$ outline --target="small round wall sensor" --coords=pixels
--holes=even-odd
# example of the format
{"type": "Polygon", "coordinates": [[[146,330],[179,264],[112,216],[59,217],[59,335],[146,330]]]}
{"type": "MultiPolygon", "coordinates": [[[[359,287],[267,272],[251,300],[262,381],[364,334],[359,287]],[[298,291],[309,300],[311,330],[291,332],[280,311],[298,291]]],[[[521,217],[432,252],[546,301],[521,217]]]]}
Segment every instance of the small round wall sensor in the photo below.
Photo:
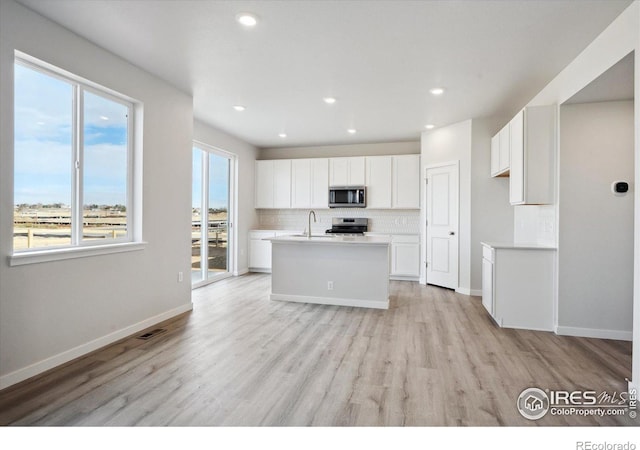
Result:
{"type": "Polygon", "coordinates": [[[629,190],[629,186],[628,182],[622,181],[617,181],[613,182],[611,187],[614,194],[624,194],[628,192],[629,190]]]}

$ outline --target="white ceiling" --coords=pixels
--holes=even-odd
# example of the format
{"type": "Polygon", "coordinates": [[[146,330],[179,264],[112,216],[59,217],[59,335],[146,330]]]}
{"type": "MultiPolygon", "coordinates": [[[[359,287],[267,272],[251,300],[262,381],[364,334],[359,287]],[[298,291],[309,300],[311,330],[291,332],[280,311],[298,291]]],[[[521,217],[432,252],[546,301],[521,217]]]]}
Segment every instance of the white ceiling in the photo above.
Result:
{"type": "Polygon", "coordinates": [[[440,126],[476,117],[510,116],[523,106],[588,45],[632,0],[613,0],[319,1],[92,0],[19,0],[23,4],[193,95],[195,117],[257,146],[270,147],[418,140],[427,122],[440,126]],[[234,19],[241,10],[257,14],[261,22],[253,29],[244,29],[234,19]],[[442,97],[433,97],[428,89],[441,86],[447,90],[442,97]],[[336,96],[337,103],[330,106],[321,101],[324,96],[336,96]],[[245,112],[235,112],[233,105],[246,105],[245,112]],[[352,127],[358,130],[353,136],[345,131],[352,127]],[[277,136],[283,131],[289,135],[284,139],[277,136]]]}

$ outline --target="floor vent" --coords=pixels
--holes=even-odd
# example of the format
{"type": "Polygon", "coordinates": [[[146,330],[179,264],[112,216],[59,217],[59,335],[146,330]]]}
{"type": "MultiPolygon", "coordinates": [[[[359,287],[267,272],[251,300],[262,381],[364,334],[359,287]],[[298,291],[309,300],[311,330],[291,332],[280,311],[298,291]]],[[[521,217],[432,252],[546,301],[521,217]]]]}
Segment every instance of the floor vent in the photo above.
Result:
{"type": "Polygon", "coordinates": [[[158,335],[163,333],[166,332],[166,329],[158,328],[160,329],[155,329],[151,331],[145,333],[137,337],[137,339],[147,340],[158,335]]]}

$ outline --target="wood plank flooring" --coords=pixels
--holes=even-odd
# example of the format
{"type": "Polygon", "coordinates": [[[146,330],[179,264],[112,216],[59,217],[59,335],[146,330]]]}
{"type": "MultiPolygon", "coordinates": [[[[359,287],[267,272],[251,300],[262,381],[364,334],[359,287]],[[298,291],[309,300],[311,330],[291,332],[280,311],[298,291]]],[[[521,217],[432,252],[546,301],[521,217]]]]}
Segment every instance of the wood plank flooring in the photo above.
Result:
{"type": "Polygon", "coordinates": [[[626,378],[631,376],[631,342],[556,336],[552,333],[499,329],[484,311],[479,297],[467,297],[448,290],[406,282],[391,282],[391,305],[388,311],[269,301],[270,275],[254,274],[219,282],[193,292],[194,310],[162,324],[168,331],[146,341],[131,337],[40,376],[0,392],[0,424],[4,425],[235,426],[312,425],[316,426],[601,425],[638,424],[625,417],[546,416],[535,423],[522,418],[515,407],[517,396],[526,387],[626,392],[626,378]]]}

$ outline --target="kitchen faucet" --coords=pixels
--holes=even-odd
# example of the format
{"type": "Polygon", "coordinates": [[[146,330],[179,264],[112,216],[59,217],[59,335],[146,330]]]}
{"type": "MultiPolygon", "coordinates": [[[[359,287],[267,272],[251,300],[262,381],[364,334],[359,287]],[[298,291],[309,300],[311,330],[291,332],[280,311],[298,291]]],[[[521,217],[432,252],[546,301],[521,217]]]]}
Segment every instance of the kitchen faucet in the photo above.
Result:
{"type": "Polygon", "coordinates": [[[314,223],[317,221],[315,212],[312,210],[310,210],[308,217],[308,228],[307,230],[308,238],[311,238],[311,215],[313,214],[314,223]]]}

